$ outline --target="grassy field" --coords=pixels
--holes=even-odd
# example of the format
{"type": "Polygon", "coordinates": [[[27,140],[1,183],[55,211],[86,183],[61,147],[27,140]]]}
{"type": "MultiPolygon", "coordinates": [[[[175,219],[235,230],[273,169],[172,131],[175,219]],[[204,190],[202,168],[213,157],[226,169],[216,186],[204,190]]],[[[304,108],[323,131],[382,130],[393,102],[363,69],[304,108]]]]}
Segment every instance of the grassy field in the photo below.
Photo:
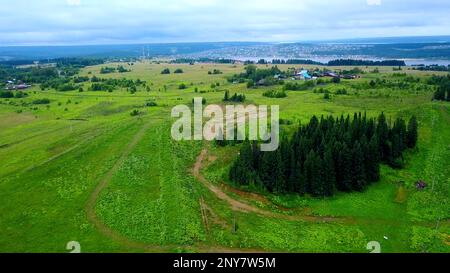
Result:
{"type": "MultiPolygon", "coordinates": [[[[393,82],[401,81],[407,76],[394,74],[392,67],[379,67],[379,73],[371,73],[374,68],[366,68],[362,78],[324,86],[332,95],[328,101],[317,89],[305,91],[288,91],[288,97],[279,99],[263,97],[263,91],[281,89],[279,85],[248,90],[244,84],[229,84],[225,77],[243,71],[243,65],[194,64],[190,65],[141,62],[125,68],[133,70],[128,73],[100,74],[101,66],[87,67],[79,75],[112,78],[142,79],[147,82],[149,89],[141,87],[134,95],[124,89],[111,92],[89,92],[87,83],[83,92],[42,91],[37,87],[30,88],[28,97],[21,99],[0,99],[0,252],[66,252],[67,241],[79,241],[83,252],[218,252],[237,251],[318,252],[370,252],[365,248],[369,241],[380,241],[383,252],[450,252],[450,103],[431,101],[433,89],[423,81],[433,73],[405,69],[400,72],[423,79],[407,88],[389,87],[368,87],[368,81],[378,78],[393,82]],[[299,121],[306,122],[314,115],[338,115],[364,111],[370,116],[376,116],[383,112],[391,119],[417,115],[420,127],[418,148],[407,153],[405,169],[397,170],[382,166],[382,180],[363,193],[339,194],[333,198],[323,199],[295,196],[279,196],[267,193],[252,193],[228,185],[227,176],[229,166],[237,155],[238,147],[219,148],[208,142],[174,142],[170,136],[172,106],[190,103],[194,97],[203,96],[209,104],[221,104],[225,90],[245,94],[249,103],[272,105],[280,105],[280,118],[292,121],[294,125],[282,126],[282,130],[291,131],[299,121]],[[182,68],[185,73],[165,75],[159,73],[165,68],[182,68]],[[430,185],[424,191],[417,191],[414,183],[422,178],[430,185]],[[49,105],[34,105],[29,103],[42,98],[50,99],[49,105]],[[335,91],[344,88],[348,91],[348,95],[334,95],[335,91]],[[219,69],[224,74],[208,75],[212,69],[219,69]],[[156,101],[157,107],[145,107],[147,101],[156,101]],[[142,113],[136,117],[129,114],[135,109],[142,113]],[[198,157],[202,151],[208,152],[202,161],[198,157]],[[201,168],[196,176],[194,165],[201,168]],[[187,89],[178,89],[183,82],[187,89]]],[[[283,70],[293,66],[280,65],[283,70]]]]}

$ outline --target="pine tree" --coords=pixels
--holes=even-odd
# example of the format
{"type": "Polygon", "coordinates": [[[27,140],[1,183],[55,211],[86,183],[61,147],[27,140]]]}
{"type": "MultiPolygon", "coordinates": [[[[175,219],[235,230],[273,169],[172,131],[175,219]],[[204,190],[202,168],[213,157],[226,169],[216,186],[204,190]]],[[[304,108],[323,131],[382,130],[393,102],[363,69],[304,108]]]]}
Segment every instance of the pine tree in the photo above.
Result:
{"type": "Polygon", "coordinates": [[[273,191],[273,165],[272,167],[273,161],[273,156],[274,152],[264,152],[263,154],[262,152],[262,157],[260,166],[259,175],[260,180],[263,186],[270,191],[273,191]]]}
{"type": "Polygon", "coordinates": [[[338,181],[337,186],[340,191],[349,192],[352,190],[352,174],[353,176],[352,170],[353,166],[352,153],[348,146],[344,143],[340,152],[339,158],[340,160],[339,169],[340,167],[340,181],[338,181]]]}
{"type": "Polygon", "coordinates": [[[317,153],[311,150],[307,157],[307,158],[304,164],[306,180],[307,182],[307,192],[315,196],[323,196],[324,194],[323,181],[321,176],[322,172],[322,163],[320,158],[317,153]]]}
{"type": "Polygon", "coordinates": [[[389,128],[387,124],[385,115],[383,113],[379,116],[376,130],[376,134],[377,134],[379,139],[378,139],[380,151],[381,158],[384,160],[388,160],[390,155],[390,148],[387,142],[388,142],[389,138],[389,128]]]}
{"type": "Polygon", "coordinates": [[[440,85],[434,94],[434,100],[445,100],[445,94],[446,92],[444,86],[440,85]]]}
{"type": "Polygon", "coordinates": [[[224,102],[228,102],[230,99],[229,95],[229,91],[227,91],[229,90],[225,91],[224,99],[223,100],[224,102]]]}
{"type": "Polygon", "coordinates": [[[301,168],[299,161],[295,158],[295,154],[291,152],[291,156],[289,164],[290,169],[290,173],[289,177],[287,181],[287,190],[290,192],[298,192],[298,188],[300,180],[301,168]]]}
{"type": "Polygon", "coordinates": [[[361,191],[364,189],[367,183],[366,181],[366,177],[364,165],[364,156],[359,142],[355,142],[354,146],[352,150],[352,158],[353,160],[351,172],[352,180],[352,187],[351,185],[352,190],[361,191]]]}
{"type": "Polygon", "coordinates": [[[396,148],[401,152],[406,149],[407,145],[406,146],[407,140],[407,131],[405,121],[401,118],[397,118],[394,124],[394,129],[393,127],[394,134],[397,134],[398,136],[398,146],[400,147],[396,148]]]}
{"type": "Polygon", "coordinates": [[[291,160],[292,148],[287,137],[283,137],[283,138],[280,144],[280,148],[281,158],[283,168],[282,172],[283,174],[283,178],[286,182],[290,177],[291,167],[291,160]]]}
{"type": "Polygon", "coordinates": [[[261,155],[260,149],[259,149],[257,141],[252,141],[252,166],[255,171],[258,171],[260,167],[261,155]]]}
{"type": "Polygon", "coordinates": [[[271,192],[283,192],[285,188],[285,185],[283,177],[283,169],[281,157],[279,150],[272,152],[264,152],[261,165],[260,176],[261,181],[266,188],[271,192]]]}
{"type": "Polygon", "coordinates": [[[408,124],[407,137],[406,136],[407,142],[406,140],[408,149],[409,148],[413,148],[416,146],[418,138],[418,127],[417,118],[414,116],[412,116],[408,124]]]}
{"type": "Polygon", "coordinates": [[[278,149],[275,153],[275,159],[273,172],[274,180],[274,191],[278,193],[282,193],[286,191],[287,186],[285,182],[284,173],[283,174],[284,169],[283,162],[280,150],[278,149]]]}
{"type": "Polygon", "coordinates": [[[343,178],[343,168],[342,151],[343,147],[341,143],[338,141],[336,141],[333,147],[333,155],[335,171],[336,183],[336,189],[341,190],[343,182],[341,181],[343,181],[342,176],[343,178]]]}
{"type": "Polygon", "coordinates": [[[390,162],[390,165],[394,167],[401,167],[402,163],[401,164],[402,159],[401,138],[399,134],[398,133],[394,133],[391,138],[392,140],[392,162],[390,162]]]}
{"type": "Polygon", "coordinates": [[[336,181],[336,176],[333,157],[332,148],[333,143],[330,143],[326,149],[323,160],[322,164],[323,164],[322,172],[323,186],[323,195],[326,196],[332,196],[334,192],[336,181]]]}
{"type": "Polygon", "coordinates": [[[375,134],[370,141],[369,143],[368,150],[366,157],[366,172],[367,180],[370,182],[375,182],[379,180],[380,178],[380,166],[379,161],[380,163],[379,150],[378,138],[375,134]]]}

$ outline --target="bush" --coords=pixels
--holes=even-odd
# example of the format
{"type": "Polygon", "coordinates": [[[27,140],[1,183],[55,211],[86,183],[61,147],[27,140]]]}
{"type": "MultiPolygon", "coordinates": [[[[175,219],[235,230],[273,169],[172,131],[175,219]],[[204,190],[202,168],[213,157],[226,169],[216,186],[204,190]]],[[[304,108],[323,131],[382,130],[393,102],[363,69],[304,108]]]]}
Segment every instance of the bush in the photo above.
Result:
{"type": "Polygon", "coordinates": [[[102,67],[100,71],[100,74],[107,74],[116,72],[116,69],[112,67],[102,67]]]}
{"type": "Polygon", "coordinates": [[[166,74],[170,74],[170,72],[171,74],[170,69],[166,68],[160,72],[162,73],[160,74],[164,74],[162,75],[166,74]]]}
{"type": "Polygon", "coordinates": [[[45,104],[50,104],[50,100],[48,98],[44,98],[42,99],[38,99],[33,101],[32,103],[36,105],[45,104]]]}
{"type": "Polygon", "coordinates": [[[28,94],[21,91],[17,92],[14,96],[16,98],[23,98],[27,96],[28,96],[28,94]]]}
{"type": "Polygon", "coordinates": [[[347,95],[348,93],[346,89],[340,89],[336,91],[335,94],[338,95],[347,95]]]}
{"type": "Polygon", "coordinates": [[[133,110],[130,114],[132,116],[138,116],[142,113],[138,110],[137,109],[133,110]]]}
{"type": "Polygon", "coordinates": [[[181,74],[185,72],[181,69],[179,68],[175,70],[174,73],[177,74],[181,74]]]}
{"type": "Polygon", "coordinates": [[[216,69],[212,70],[214,71],[208,71],[208,75],[214,75],[223,74],[220,70],[216,69]]]}
{"type": "Polygon", "coordinates": [[[333,83],[338,84],[341,82],[341,78],[339,77],[334,77],[332,80],[333,83]]]}
{"type": "Polygon", "coordinates": [[[148,107],[156,107],[157,105],[157,103],[152,101],[151,102],[147,102],[146,105],[148,107]]]}
{"type": "Polygon", "coordinates": [[[178,89],[182,90],[187,88],[187,87],[185,83],[181,83],[178,88],[178,89]]]}
{"type": "Polygon", "coordinates": [[[284,90],[299,91],[304,91],[313,88],[316,84],[316,82],[314,81],[307,81],[303,83],[289,82],[285,83],[284,87],[284,90]]]}
{"type": "Polygon", "coordinates": [[[122,66],[119,66],[117,69],[119,73],[126,73],[131,71],[126,69],[122,66]]]}
{"type": "Polygon", "coordinates": [[[13,98],[14,96],[13,92],[9,91],[3,91],[1,92],[0,93],[0,98],[13,98]]]}
{"type": "Polygon", "coordinates": [[[246,96],[243,94],[239,94],[239,96],[236,92],[233,96],[230,97],[230,94],[228,90],[224,92],[225,93],[223,101],[226,102],[244,102],[246,100],[246,96]]]}
{"type": "Polygon", "coordinates": [[[263,95],[264,97],[275,98],[283,98],[287,97],[287,93],[284,91],[283,90],[279,91],[272,90],[270,91],[264,92],[263,95]]]}
{"type": "Polygon", "coordinates": [[[77,86],[76,86],[72,84],[68,83],[69,84],[63,84],[58,86],[57,89],[58,91],[63,92],[72,91],[77,89],[77,86]]]}

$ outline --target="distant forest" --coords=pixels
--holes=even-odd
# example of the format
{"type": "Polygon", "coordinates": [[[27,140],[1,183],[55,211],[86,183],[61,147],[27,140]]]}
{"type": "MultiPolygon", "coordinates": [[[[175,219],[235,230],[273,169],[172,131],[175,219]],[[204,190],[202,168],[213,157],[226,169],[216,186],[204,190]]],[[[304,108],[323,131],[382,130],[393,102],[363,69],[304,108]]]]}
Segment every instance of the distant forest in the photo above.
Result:
{"type": "Polygon", "coordinates": [[[380,61],[362,60],[342,59],[338,59],[340,60],[333,60],[328,62],[328,66],[406,66],[406,62],[399,60],[386,60],[380,61]]]}
{"type": "MultiPolygon", "coordinates": [[[[244,62],[246,65],[251,64],[281,64],[304,65],[311,65],[334,66],[406,66],[406,62],[399,60],[388,60],[378,61],[364,60],[342,59],[332,60],[327,63],[324,63],[307,59],[277,59],[269,60],[261,59],[255,62],[248,60],[244,62]]],[[[194,64],[195,62],[204,63],[212,63],[233,64],[237,62],[237,60],[230,59],[226,59],[200,58],[180,58],[171,61],[171,63],[187,63],[194,64]]]]}
{"type": "Polygon", "coordinates": [[[245,141],[238,157],[231,167],[229,173],[230,180],[241,186],[250,186],[278,193],[287,193],[308,194],[319,197],[332,196],[337,191],[345,192],[362,191],[370,184],[376,182],[380,179],[380,164],[384,163],[396,168],[401,168],[403,164],[403,153],[406,149],[415,147],[418,139],[418,123],[414,116],[410,119],[408,124],[401,118],[397,118],[391,127],[382,113],[377,119],[367,117],[359,113],[352,118],[342,116],[336,119],[331,116],[318,118],[312,117],[309,124],[300,126],[291,138],[283,137],[278,150],[274,152],[260,152],[259,143],[245,141]]]}

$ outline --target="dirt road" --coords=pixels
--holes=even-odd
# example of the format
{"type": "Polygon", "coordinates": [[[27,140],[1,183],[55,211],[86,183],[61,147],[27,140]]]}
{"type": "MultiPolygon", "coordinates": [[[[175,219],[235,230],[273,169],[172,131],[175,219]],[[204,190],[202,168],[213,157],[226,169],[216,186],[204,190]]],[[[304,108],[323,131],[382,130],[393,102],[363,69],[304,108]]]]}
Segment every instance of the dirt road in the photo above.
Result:
{"type": "Polygon", "coordinates": [[[198,180],[221,200],[225,201],[230,205],[233,210],[237,211],[255,213],[263,216],[294,221],[322,222],[344,222],[350,220],[345,218],[325,217],[315,216],[293,215],[288,215],[277,213],[259,208],[247,203],[234,199],[228,195],[219,187],[211,183],[201,174],[201,170],[204,166],[203,167],[203,163],[207,156],[207,151],[205,148],[198,157],[193,169],[193,174],[198,180]]]}

